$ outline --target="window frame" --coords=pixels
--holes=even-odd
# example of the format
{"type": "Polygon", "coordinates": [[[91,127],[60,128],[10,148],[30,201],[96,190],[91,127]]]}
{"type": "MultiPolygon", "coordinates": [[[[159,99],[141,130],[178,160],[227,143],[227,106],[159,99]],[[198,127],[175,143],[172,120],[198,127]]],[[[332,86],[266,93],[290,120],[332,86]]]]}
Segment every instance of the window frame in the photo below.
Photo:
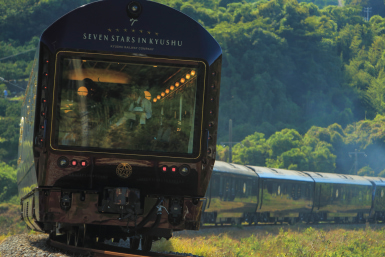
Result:
{"type": "Polygon", "coordinates": [[[79,51],[59,51],[56,55],[54,77],[53,95],[50,118],[50,146],[53,151],[58,151],[84,153],[107,154],[115,155],[138,156],[169,157],[174,158],[193,159],[197,159],[201,157],[202,153],[203,124],[205,100],[207,75],[208,66],[206,62],[201,60],[187,60],[182,58],[178,59],[159,57],[139,56],[119,54],[98,53],[94,53],[79,51]],[[75,59],[78,57],[79,59],[86,58],[92,58],[97,60],[110,61],[122,61],[135,63],[162,64],[177,64],[189,66],[190,65],[195,66],[202,72],[198,72],[196,94],[196,107],[195,112],[193,153],[187,153],[165,152],[146,151],[119,149],[112,149],[88,147],[70,146],[62,146],[56,143],[57,133],[56,129],[57,125],[57,121],[55,119],[55,115],[60,107],[59,102],[59,85],[61,78],[61,63],[64,58],[70,58],[75,59]]]}

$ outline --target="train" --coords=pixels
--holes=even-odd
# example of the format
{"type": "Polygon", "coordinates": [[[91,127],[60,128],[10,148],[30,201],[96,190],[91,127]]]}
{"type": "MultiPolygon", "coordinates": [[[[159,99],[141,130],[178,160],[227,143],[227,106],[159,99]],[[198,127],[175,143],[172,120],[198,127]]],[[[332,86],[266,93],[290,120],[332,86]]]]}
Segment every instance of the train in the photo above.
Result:
{"type": "Polygon", "coordinates": [[[129,239],[132,249],[151,250],[152,242],[164,238],[170,238],[175,230],[199,230],[204,199],[215,161],[222,54],[221,48],[217,42],[200,24],[181,12],[156,2],[141,0],[102,0],[79,7],[60,18],[46,29],[40,37],[21,111],[17,176],[18,190],[21,201],[21,217],[30,229],[50,234],[51,240],[63,240],[68,244],[78,246],[88,246],[107,239],[129,239]]]}
{"type": "Polygon", "coordinates": [[[255,225],[259,223],[286,223],[293,224],[298,222],[317,223],[322,222],[337,223],[385,222],[385,178],[319,172],[301,171],[243,165],[216,161],[202,211],[202,224],[206,225],[243,224],[255,225]]]}

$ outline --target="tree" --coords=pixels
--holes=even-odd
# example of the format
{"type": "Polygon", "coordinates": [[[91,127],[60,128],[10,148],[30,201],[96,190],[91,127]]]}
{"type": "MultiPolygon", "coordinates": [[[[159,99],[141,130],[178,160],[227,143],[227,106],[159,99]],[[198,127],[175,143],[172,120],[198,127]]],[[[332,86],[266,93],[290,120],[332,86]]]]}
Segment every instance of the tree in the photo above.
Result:
{"type": "Polygon", "coordinates": [[[233,149],[233,162],[242,164],[246,165],[250,165],[265,166],[266,159],[270,153],[270,146],[266,143],[266,139],[264,138],[264,134],[256,132],[254,134],[246,137],[242,142],[235,145],[233,149]]]}
{"type": "Polygon", "coordinates": [[[2,202],[8,200],[13,196],[17,194],[16,172],[16,170],[2,162],[0,162],[0,202],[2,202]]]}

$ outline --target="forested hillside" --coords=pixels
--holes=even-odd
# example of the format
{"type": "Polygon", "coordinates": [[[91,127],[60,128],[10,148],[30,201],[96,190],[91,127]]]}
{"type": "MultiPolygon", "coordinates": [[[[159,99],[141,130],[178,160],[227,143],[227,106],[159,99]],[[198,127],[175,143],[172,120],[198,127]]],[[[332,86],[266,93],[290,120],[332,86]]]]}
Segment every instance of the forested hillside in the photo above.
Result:
{"type": "MultiPolygon", "coordinates": [[[[234,162],[274,167],[331,172],[382,175],[385,168],[385,163],[378,160],[384,150],[384,140],[382,136],[385,112],[385,58],[383,54],[385,47],[385,20],[380,16],[373,16],[367,23],[363,18],[362,7],[373,6],[373,14],[383,15],[384,3],[372,0],[360,1],[319,0],[298,2],[294,0],[248,1],[226,0],[157,0],[175,8],[197,20],[216,38],[223,48],[223,64],[218,143],[228,141],[228,120],[233,119],[233,141],[240,142],[234,149],[234,162]],[[356,149],[363,154],[352,154],[356,149]]],[[[48,25],[69,11],[93,0],[0,0],[0,77],[11,80],[21,87],[28,77],[34,52],[39,36],[48,25]]],[[[15,168],[17,156],[17,144],[19,129],[20,102],[15,99],[0,100],[0,160],[15,168]]],[[[23,91],[9,83],[0,84],[0,96],[5,88],[12,92],[11,97],[23,91]]],[[[229,149],[220,146],[218,152],[220,158],[226,160],[229,149]]]]}

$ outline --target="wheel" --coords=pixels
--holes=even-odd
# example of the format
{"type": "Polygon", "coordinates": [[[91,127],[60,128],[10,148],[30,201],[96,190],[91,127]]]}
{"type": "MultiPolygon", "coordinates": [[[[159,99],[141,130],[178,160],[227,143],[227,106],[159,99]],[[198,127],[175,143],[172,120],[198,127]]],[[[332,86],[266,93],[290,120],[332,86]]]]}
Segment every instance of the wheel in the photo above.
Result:
{"type": "Polygon", "coordinates": [[[135,237],[131,237],[130,240],[130,249],[135,250],[137,250],[139,248],[140,240],[140,239],[135,237]]]}
{"type": "Polygon", "coordinates": [[[142,250],[145,251],[150,251],[152,246],[152,236],[143,236],[141,241],[142,245],[140,246],[142,246],[142,250]]]}

